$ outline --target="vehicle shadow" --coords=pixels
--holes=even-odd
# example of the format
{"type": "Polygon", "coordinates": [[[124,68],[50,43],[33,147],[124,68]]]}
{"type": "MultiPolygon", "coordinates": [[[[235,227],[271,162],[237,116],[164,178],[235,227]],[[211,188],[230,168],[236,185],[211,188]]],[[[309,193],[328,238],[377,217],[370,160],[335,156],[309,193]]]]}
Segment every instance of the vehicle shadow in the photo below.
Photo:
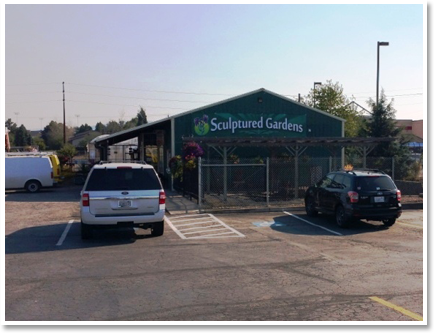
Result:
{"type": "Polygon", "coordinates": [[[148,230],[135,230],[134,228],[104,229],[93,231],[92,238],[85,240],[81,240],[80,226],[80,222],[74,222],[70,227],[69,231],[62,241],[61,239],[63,234],[67,227],[68,223],[64,223],[26,228],[17,231],[5,236],[5,254],[16,254],[65,250],[69,250],[100,247],[117,246],[134,243],[139,239],[153,238],[148,230]]]}
{"type": "Polygon", "coordinates": [[[301,220],[289,215],[278,216],[274,218],[274,223],[269,227],[278,232],[301,235],[318,236],[323,236],[325,235],[338,237],[347,236],[365,233],[378,232],[384,231],[390,229],[382,223],[375,221],[369,221],[369,222],[362,220],[353,222],[349,228],[341,228],[336,225],[334,216],[326,215],[318,215],[318,217],[310,217],[305,214],[297,214],[297,216],[306,221],[301,220]]]}
{"type": "Polygon", "coordinates": [[[60,185],[56,187],[43,189],[36,193],[29,193],[24,190],[6,190],[5,193],[6,194],[5,199],[6,202],[78,202],[80,199],[80,192],[82,187],[77,185],[73,185],[65,186],[60,185]]]}

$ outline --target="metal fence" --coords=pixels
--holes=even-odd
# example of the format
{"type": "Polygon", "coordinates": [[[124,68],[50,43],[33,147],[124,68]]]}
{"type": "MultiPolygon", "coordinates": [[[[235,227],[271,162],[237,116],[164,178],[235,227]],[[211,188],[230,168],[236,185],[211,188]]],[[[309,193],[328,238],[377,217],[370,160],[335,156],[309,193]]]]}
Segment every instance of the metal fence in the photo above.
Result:
{"type": "Polygon", "coordinates": [[[239,207],[262,206],[267,207],[292,200],[297,200],[303,197],[307,188],[319,180],[330,171],[339,168],[342,161],[338,158],[316,158],[302,157],[297,160],[293,157],[285,157],[283,158],[268,158],[264,160],[252,159],[241,159],[234,163],[224,163],[220,160],[208,160],[200,159],[198,166],[198,202],[200,207],[239,207]]]}
{"type": "Polygon", "coordinates": [[[387,158],[377,157],[368,157],[364,160],[358,157],[352,158],[346,157],[343,164],[340,157],[317,158],[302,156],[297,159],[294,157],[286,156],[278,158],[256,158],[252,159],[240,158],[235,161],[223,163],[222,159],[207,159],[199,158],[197,168],[185,171],[182,178],[182,183],[178,180],[174,182],[175,188],[184,194],[196,199],[201,209],[216,208],[264,207],[262,208],[287,206],[293,203],[298,205],[303,198],[308,187],[314,184],[331,171],[340,169],[344,166],[349,164],[356,168],[378,169],[384,171],[394,179],[399,170],[399,163],[392,157],[387,158]]]}

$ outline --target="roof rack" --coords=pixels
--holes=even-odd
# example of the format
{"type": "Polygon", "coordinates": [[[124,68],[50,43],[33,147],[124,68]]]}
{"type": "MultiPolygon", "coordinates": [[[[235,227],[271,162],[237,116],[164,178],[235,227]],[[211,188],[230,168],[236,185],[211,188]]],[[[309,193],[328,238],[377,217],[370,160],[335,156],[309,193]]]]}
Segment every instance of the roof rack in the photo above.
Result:
{"type": "Polygon", "coordinates": [[[128,163],[143,164],[147,165],[146,161],[130,160],[116,160],[114,161],[100,161],[96,164],[102,165],[102,164],[119,163],[128,163]]]}
{"type": "Polygon", "coordinates": [[[354,173],[356,171],[368,172],[369,174],[369,172],[376,173],[386,174],[385,172],[379,169],[360,168],[355,168],[346,172],[352,172],[354,173]]]}

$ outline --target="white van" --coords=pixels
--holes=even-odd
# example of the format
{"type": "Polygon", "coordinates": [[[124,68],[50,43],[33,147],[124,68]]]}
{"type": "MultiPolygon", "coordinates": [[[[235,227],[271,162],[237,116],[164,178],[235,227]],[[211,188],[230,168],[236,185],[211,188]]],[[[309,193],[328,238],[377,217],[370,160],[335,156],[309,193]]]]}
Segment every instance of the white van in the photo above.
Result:
{"type": "Polygon", "coordinates": [[[43,187],[53,187],[53,169],[51,161],[48,156],[31,157],[27,156],[5,156],[5,189],[21,189],[23,188],[32,193],[37,192],[43,187]]]}

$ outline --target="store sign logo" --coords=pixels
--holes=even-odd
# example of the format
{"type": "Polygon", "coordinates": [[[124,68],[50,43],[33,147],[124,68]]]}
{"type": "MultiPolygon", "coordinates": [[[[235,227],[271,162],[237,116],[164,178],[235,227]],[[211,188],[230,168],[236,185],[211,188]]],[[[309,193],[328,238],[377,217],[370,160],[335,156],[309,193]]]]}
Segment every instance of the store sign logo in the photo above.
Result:
{"type": "Polygon", "coordinates": [[[208,117],[207,115],[203,115],[202,118],[198,118],[198,117],[194,119],[194,130],[196,134],[202,136],[206,135],[209,131],[210,130],[210,126],[208,123],[208,117]]]}
{"type": "Polygon", "coordinates": [[[193,132],[199,136],[206,136],[211,134],[219,136],[224,135],[253,136],[256,135],[269,136],[278,135],[283,136],[296,136],[305,135],[306,122],[305,115],[291,116],[284,114],[270,114],[266,116],[246,113],[242,114],[230,113],[221,113],[214,115],[204,114],[200,116],[193,118],[193,132]]]}

